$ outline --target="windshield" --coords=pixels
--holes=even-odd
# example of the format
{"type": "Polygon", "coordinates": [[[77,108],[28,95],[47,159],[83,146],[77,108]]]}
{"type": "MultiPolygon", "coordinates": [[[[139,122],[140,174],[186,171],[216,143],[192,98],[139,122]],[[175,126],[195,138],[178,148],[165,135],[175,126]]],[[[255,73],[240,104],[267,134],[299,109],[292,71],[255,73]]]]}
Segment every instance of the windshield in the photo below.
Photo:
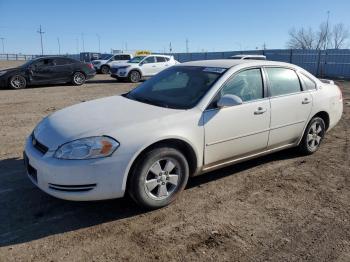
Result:
{"type": "Polygon", "coordinates": [[[137,56],[128,61],[128,63],[139,63],[147,56],[137,56]]]}
{"type": "Polygon", "coordinates": [[[161,72],[143,83],[126,95],[127,98],[154,105],[163,107],[167,107],[177,109],[188,109],[194,107],[223,73],[227,70],[223,68],[188,66],[175,66],[161,72]]]}
{"type": "Polygon", "coordinates": [[[112,56],[113,55],[107,54],[102,54],[100,58],[98,59],[101,60],[109,60],[112,56]]]}

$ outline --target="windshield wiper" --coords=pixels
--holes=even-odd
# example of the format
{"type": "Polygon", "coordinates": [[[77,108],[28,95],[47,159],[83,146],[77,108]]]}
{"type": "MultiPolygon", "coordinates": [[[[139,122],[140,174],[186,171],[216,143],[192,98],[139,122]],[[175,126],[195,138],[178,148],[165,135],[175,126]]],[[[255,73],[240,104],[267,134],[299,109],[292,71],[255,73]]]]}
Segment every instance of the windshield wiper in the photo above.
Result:
{"type": "Polygon", "coordinates": [[[127,98],[144,103],[162,107],[169,108],[169,105],[165,103],[158,101],[152,100],[148,98],[140,97],[135,97],[133,96],[129,93],[127,93],[126,96],[127,98]]]}

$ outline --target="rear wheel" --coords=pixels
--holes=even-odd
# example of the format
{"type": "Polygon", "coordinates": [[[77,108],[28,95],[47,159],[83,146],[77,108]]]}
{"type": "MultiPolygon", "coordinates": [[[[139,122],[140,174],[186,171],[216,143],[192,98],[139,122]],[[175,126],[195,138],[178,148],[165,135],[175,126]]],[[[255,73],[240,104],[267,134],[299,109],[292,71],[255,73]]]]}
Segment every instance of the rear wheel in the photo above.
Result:
{"type": "Polygon", "coordinates": [[[9,83],[10,88],[15,89],[21,89],[26,87],[27,83],[26,79],[23,76],[19,75],[15,75],[11,77],[9,83]]]}
{"type": "Polygon", "coordinates": [[[134,70],[130,72],[129,75],[129,81],[133,83],[136,83],[140,81],[141,79],[141,75],[138,71],[134,70]]]}
{"type": "Polygon", "coordinates": [[[189,169],[187,161],[183,154],[179,151],[177,149],[165,147],[161,147],[152,150],[145,154],[143,158],[138,161],[132,171],[129,183],[128,191],[131,196],[140,206],[151,209],[163,207],[174,201],[178,195],[186,186],[189,175],[189,169]]]}
{"type": "Polygon", "coordinates": [[[101,66],[101,69],[100,70],[102,74],[107,74],[111,71],[110,70],[109,66],[105,65],[101,66]]]}
{"type": "Polygon", "coordinates": [[[301,143],[300,141],[299,149],[300,149],[302,153],[307,154],[307,155],[312,154],[317,151],[324,137],[325,133],[325,123],[323,119],[319,117],[314,117],[309,123],[305,131],[301,143]]]}
{"type": "Polygon", "coordinates": [[[85,75],[81,72],[75,72],[72,78],[72,84],[77,86],[81,85],[85,83],[86,79],[85,75]]]}

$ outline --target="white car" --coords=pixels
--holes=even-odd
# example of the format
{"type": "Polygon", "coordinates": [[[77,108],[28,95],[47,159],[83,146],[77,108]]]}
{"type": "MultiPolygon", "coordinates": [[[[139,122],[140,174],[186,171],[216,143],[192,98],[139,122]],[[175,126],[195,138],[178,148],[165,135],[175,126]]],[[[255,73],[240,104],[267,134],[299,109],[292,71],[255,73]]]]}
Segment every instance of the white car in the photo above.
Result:
{"type": "Polygon", "coordinates": [[[117,55],[113,55],[107,59],[93,60],[92,63],[96,71],[102,73],[102,74],[106,74],[110,72],[111,65],[112,66],[116,65],[119,63],[126,62],[134,57],[133,56],[132,54],[115,54],[117,55]]]}
{"type": "Polygon", "coordinates": [[[113,65],[111,68],[111,77],[118,79],[127,79],[131,82],[137,83],[143,78],[145,78],[153,76],[165,69],[171,66],[180,63],[175,60],[173,56],[161,55],[149,55],[147,56],[136,56],[132,59],[126,63],[122,63],[117,65],[113,65]]]}
{"type": "Polygon", "coordinates": [[[266,60],[266,56],[264,55],[247,55],[241,54],[243,55],[235,55],[228,58],[228,59],[249,60],[266,60]]]}
{"type": "Polygon", "coordinates": [[[137,203],[148,208],[156,208],[164,206],[173,201],[184,188],[189,177],[242,161],[292,147],[298,147],[304,154],[312,154],[318,149],[327,131],[333,128],[341,118],[343,107],[341,90],[331,81],[321,81],[303,69],[294,65],[280,62],[224,59],[190,62],[173,66],[141,84],[127,94],[108,97],[78,104],[56,112],[40,121],[26,141],[24,157],[28,175],[32,182],[45,192],[56,197],[69,200],[97,200],[123,197],[127,191],[137,203]]]}

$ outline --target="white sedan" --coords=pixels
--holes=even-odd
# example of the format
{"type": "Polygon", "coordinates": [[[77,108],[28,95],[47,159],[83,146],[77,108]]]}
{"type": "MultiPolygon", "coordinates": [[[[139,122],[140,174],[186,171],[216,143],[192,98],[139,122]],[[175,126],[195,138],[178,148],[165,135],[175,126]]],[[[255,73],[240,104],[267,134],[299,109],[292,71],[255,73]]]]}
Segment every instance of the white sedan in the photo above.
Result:
{"type": "Polygon", "coordinates": [[[54,113],[41,121],[26,141],[24,157],[28,175],[32,182],[45,192],[56,197],[69,200],[97,200],[123,197],[127,191],[139,205],[149,208],[157,208],[167,205],[173,201],[185,187],[189,177],[242,161],[292,147],[298,147],[303,154],[312,154],[318,149],[327,131],[334,127],[341,118],[343,107],[341,90],[331,81],[321,81],[303,69],[291,64],[267,61],[239,60],[230,60],[226,59],[190,62],[174,66],[160,73],[123,96],[113,96],[74,105],[54,113]]]}

